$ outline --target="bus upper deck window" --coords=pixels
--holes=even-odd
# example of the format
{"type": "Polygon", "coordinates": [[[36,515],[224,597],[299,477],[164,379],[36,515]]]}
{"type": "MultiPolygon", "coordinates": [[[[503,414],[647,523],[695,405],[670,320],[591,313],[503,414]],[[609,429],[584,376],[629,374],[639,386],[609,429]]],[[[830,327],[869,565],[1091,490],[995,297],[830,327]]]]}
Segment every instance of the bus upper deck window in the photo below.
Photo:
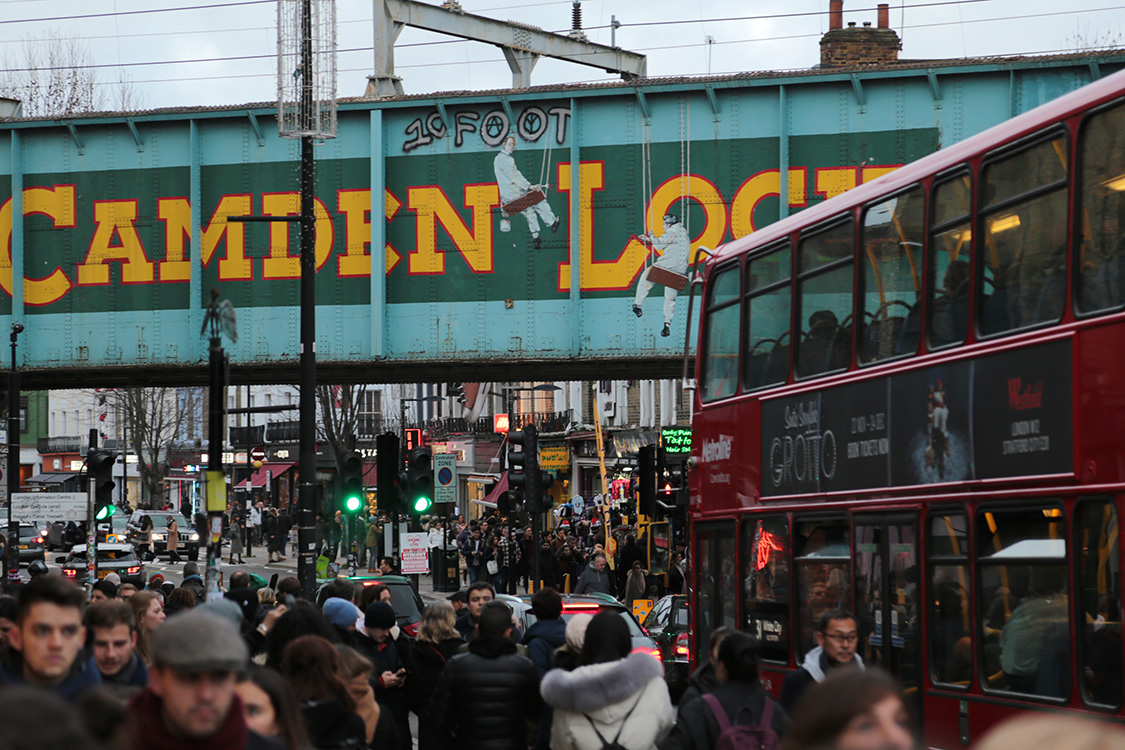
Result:
{"type": "Polygon", "coordinates": [[[929,274],[929,302],[927,316],[927,346],[932,349],[963,343],[969,330],[969,300],[972,270],[972,232],[970,220],[971,204],[971,185],[969,176],[964,174],[937,185],[933,190],[929,274]]]}
{"type": "Polygon", "coordinates": [[[745,336],[746,353],[743,376],[746,389],[750,389],[787,382],[789,368],[791,292],[791,250],[787,245],[754,258],[748,262],[746,275],[745,336]]]}
{"type": "Polygon", "coordinates": [[[1062,135],[1042,142],[984,166],[982,182],[983,256],[978,329],[984,336],[1059,320],[1066,296],[1067,240],[1067,141],[1062,135]]]}
{"type": "Polygon", "coordinates": [[[921,313],[922,263],[924,205],[923,190],[915,188],[868,208],[865,213],[860,255],[862,291],[860,295],[861,316],[858,340],[858,359],[865,363],[881,361],[898,355],[914,353],[918,350],[921,313]]]}
{"type": "Polygon", "coordinates": [[[1076,294],[1076,309],[1081,313],[1118,309],[1125,303],[1125,182],[1125,104],[1119,103],[1111,108],[1091,115],[1084,123],[1080,132],[1079,163],[1080,176],[1078,181],[1080,214],[1075,226],[1079,239],[1076,294]]]}
{"type": "Polygon", "coordinates": [[[702,352],[702,396],[705,401],[733,395],[738,384],[739,326],[740,281],[738,264],[731,264],[715,271],[708,287],[708,296],[705,302],[705,328],[702,352]]]}
{"type": "Polygon", "coordinates": [[[798,377],[808,377],[844,369],[851,363],[853,291],[854,224],[850,219],[802,239],[799,250],[797,323],[800,327],[800,337],[797,342],[796,371],[798,377]]]}

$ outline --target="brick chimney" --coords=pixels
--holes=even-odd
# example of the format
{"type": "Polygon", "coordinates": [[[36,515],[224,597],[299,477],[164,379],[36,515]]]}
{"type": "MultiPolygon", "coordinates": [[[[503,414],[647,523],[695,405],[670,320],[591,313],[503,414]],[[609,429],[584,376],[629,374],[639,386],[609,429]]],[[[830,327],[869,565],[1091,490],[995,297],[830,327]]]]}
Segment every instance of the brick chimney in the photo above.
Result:
{"type": "Polygon", "coordinates": [[[889,26],[889,3],[880,3],[877,7],[877,26],[873,28],[868,20],[862,27],[857,27],[855,22],[849,22],[845,29],[842,22],[843,0],[830,0],[829,29],[820,40],[821,50],[820,67],[824,68],[866,65],[880,65],[897,62],[901,43],[897,34],[889,26]]]}

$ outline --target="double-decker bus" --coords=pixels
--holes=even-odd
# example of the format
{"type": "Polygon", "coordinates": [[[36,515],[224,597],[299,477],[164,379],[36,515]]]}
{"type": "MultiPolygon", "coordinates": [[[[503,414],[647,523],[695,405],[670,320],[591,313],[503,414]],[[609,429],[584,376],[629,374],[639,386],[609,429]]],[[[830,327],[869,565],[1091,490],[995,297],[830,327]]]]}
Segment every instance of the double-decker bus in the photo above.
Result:
{"type": "Polygon", "coordinates": [[[760,637],[763,679],[773,693],[812,647],[818,614],[837,606],[856,613],[861,657],[895,674],[913,701],[929,747],[966,747],[997,721],[1017,711],[1069,709],[1123,719],[1121,515],[1125,489],[1125,73],[1119,73],[717,249],[704,264],[690,478],[693,640],[699,656],[716,626],[735,626],[760,637]]]}

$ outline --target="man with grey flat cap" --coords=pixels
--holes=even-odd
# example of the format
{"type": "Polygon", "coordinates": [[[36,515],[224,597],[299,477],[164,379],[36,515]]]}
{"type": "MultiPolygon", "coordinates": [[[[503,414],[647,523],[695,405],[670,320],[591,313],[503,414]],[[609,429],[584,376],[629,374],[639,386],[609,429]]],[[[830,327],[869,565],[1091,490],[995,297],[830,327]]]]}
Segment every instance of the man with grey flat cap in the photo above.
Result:
{"type": "Polygon", "coordinates": [[[281,750],[283,745],[248,729],[240,701],[235,692],[236,675],[248,665],[249,653],[237,629],[230,621],[203,610],[192,610],[169,619],[153,632],[150,647],[149,685],[129,701],[129,712],[135,719],[131,750],[185,750],[196,747],[208,750],[281,750]]]}

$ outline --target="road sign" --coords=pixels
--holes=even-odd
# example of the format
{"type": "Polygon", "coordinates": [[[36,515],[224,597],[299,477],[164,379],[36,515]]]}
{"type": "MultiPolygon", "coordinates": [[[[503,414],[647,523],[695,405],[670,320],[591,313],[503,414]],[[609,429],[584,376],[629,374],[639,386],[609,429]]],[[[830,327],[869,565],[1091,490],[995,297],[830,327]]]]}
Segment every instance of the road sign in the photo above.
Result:
{"type": "Polygon", "coordinates": [[[434,477],[434,503],[455,503],[457,498],[457,479],[456,456],[452,452],[433,455],[434,477]]]}
{"type": "Polygon", "coordinates": [[[402,575],[429,573],[429,559],[428,534],[424,532],[401,533],[401,571],[402,575]]]}
{"type": "Polygon", "coordinates": [[[82,522],[87,518],[87,495],[83,493],[15,493],[12,508],[13,519],[23,522],[64,521],[82,522]]]}
{"type": "Polygon", "coordinates": [[[266,450],[262,446],[258,446],[251,449],[250,454],[250,460],[253,462],[263,462],[266,460],[267,456],[266,450]]]}
{"type": "Polygon", "coordinates": [[[654,600],[650,599],[635,599],[633,602],[633,608],[632,613],[638,622],[643,622],[654,607],[654,600]]]}

